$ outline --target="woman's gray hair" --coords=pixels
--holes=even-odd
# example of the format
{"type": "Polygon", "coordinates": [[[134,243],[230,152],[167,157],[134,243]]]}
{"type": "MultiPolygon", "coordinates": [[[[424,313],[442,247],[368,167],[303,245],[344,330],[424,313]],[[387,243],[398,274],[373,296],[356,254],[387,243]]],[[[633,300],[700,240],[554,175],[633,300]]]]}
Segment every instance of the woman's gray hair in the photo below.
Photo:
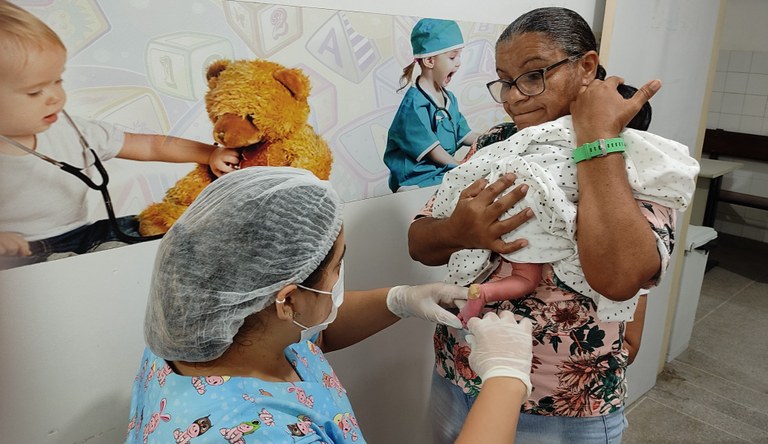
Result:
{"type": "Polygon", "coordinates": [[[541,33],[545,35],[563,49],[567,56],[574,56],[586,53],[591,50],[597,51],[598,47],[596,39],[588,23],[577,13],[569,9],[557,7],[544,7],[527,12],[515,20],[505,29],[497,40],[498,44],[520,34],[531,33],[541,33]]]}
{"type": "MultiPolygon", "coordinates": [[[[598,51],[598,45],[594,34],[588,23],[576,12],[566,8],[558,7],[543,7],[525,13],[507,26],[498,39],[496,46],[518,35],[530,33],[539,33],[544,35],[563,50],[567,56],[576,56],[584,54],[589,51],[598,51]]],[[[636,116],[628,123],[627,127],[640,130],[647,130],[651,122],[652,112],[650,103],[646,102],[636,116]]],[[[619,93],[625,98],[631,98],[638,89],[629,85],[623,84],[618,87],[619,93]]],[[[606,78],[606,70],[602,65],[598,65],[595,78],[601,80],[606,78]]]]}

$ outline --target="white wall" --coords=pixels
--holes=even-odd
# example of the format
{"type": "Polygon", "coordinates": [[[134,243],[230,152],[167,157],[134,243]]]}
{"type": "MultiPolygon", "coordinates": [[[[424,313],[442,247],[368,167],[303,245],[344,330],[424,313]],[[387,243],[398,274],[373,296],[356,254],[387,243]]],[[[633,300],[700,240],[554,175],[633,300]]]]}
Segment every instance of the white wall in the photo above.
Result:
{"type": "Polygon", "coordinates": [[[78,442],[115,443],[124,441],[127,426],[131,384],[137,371],[143,347],[142,323],[154,253],[158,241],[147,243],[0,272],[0,296],[2,303],[0,314],[0,348],[2,355],[0,386],[0,428],[3,432],[2,443],[73,443],[78,442]]]}
{"type": "MultiPolygon", "coordinates": [[[[594,27],[596,11],[601,14],[602,2],[591,0],[572,0],[568,1],[546,0],[518,0],[513,3],[496,0],[476,0],[469,4],[461,2],[447,2],[443,0],[422,0],[417,2],[409,0],[369,1],[362,2],[358,0],[284,0],[275,3],[297,6],[336,9],[365,12],[440,18],[501,24],[508,24],[523,12],[540,7],[551,6],[565,6],[579,13],[594,27]]],[[[264,0],[238,0],[243,2],[264,3],[271,3],[264,0]]]]}
{"type": "Polygon", "coordinates": [[[723,27],[720,42],[720,50],[763,51],[768,50],[768,27],[765,22],[768,18],[768,3],[764,0],[725,0],[726,7],[723,27]]]}
{"type": "MultiPolygon", "coordinates": [[[[662,80],[663,87],[652,100],[653,118],[650,131],[687,145],[692,155],[696,153],[703,106],[707,90],[707,83],[719,10],[719,0],[676,0],[672,1],[637,2],[615,1],[616,9],[612,35],[603,37],[611,39],[608,54],[600,54],[608,60],[606,68],[609,75],[622,75],[628,83],[638,87],[651,79],[658,78],[662,80]]],[[[628,372],[630,402],[634,400],[655,385],[657,372],[664,357],[668,338],[666,331],[667,317],[674,312],[677,291],[676,268],[682,266],[674,259],[669,268],[667,279],[650,293],[640,353],[628,372]]],[[[687,228],[678,223],[677,239],[681,239],[687,228]]],[[[677,250],[675,258],[682,256],[677,250]]],[[[679,222],[685,221],[681,214],[679,222]]],[[[678,242],[678,251],[683,244],[678,242]]]]}

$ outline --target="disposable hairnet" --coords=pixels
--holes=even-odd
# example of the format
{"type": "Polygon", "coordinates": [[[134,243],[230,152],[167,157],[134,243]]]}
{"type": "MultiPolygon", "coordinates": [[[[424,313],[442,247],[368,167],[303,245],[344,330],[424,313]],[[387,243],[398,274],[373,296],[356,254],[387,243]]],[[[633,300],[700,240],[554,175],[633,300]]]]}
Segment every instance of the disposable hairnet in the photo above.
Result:
{"type": "Polygon", "coordinates": [[[203,191],[163,238],[156,257],[145,320],[145,338],[149,347],[156,355],[165,359],[198,362],[210,361],[222,355],[230,345],[245,318],[274,302],[276,293],[287,284],[303,282],[320,264],[330,251],[340,232],[342,221],[342,202],[329,183],[318,179],[306,170],[281,167],[251,167],[222,176],[213,182],[203,191]]]}

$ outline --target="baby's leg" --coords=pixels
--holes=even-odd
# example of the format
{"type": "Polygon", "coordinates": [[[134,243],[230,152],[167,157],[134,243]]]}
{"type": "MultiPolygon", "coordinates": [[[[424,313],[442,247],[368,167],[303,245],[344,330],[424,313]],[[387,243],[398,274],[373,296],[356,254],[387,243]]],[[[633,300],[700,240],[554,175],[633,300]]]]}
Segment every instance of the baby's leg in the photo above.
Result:
{"type": "Polygon", "coordinates": [[[481,289],[482,285],[478,284],[471,284],[468,290],[468,298],[466,303],[457,316],[463,324],[461,325],[465,328],[468,321],[473,317],[479,316],[483,308],[486,304],[486,302],[482,295],[481,289]]]}
{"type": "Polygon", "coordinates": [[[499,280],[484,283],[480,285],[480,292],[481,298],[488,302],[517,299],[533,292],[538,285],[541,279],[542,264],[528,263],[514,263],[512,272],[509,276],[499,280]]]}
{"type": "Polygon", "coordinates": [[[467,304],[462,308],[458,317],[466,328],[466,323],[471,318],[479,315],[485,305],[490,302],[517,299],[534,291],[541,279],[542,264],[524,263],[515,263],[510,275],[502,279],[481,284],[473,284],[469,287],[467,304]]]}

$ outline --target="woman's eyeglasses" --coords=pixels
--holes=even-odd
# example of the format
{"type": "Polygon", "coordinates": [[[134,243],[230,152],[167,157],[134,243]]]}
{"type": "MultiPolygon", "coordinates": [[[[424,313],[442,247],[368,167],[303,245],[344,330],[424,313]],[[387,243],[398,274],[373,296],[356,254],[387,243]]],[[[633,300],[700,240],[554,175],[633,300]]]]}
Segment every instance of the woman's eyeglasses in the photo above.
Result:
{"type": "Polygon", "coordinates": [[[577,60],[583,55],[579,55],[571,56],[546,67],[526,72],[511,81],[500,79],[490,82],[486,85],[492,97],[497,103],[505,103],[505,98],[510,91],[512,87],[516,87],[521,94],[525,96],[535,96],[544,92],[546,87],[545,82],[545,74],[549,71],[554,69],[568,62],[572,62],[577,60]]]}

